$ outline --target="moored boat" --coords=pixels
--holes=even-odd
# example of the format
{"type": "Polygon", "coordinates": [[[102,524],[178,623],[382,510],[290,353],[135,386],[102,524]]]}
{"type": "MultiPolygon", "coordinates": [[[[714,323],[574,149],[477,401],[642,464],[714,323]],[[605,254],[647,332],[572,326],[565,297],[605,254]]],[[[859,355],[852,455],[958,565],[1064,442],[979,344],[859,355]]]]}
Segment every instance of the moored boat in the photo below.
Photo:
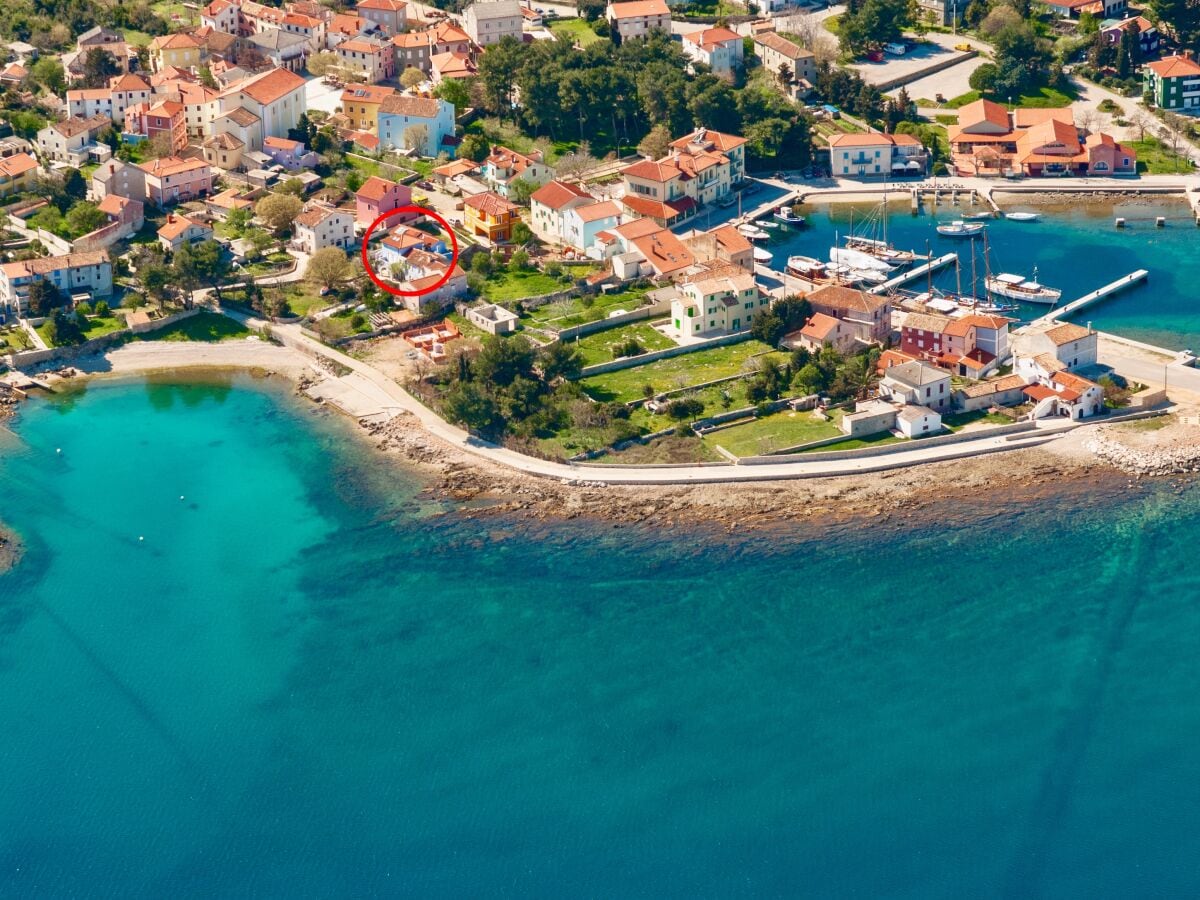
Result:
{"type": "Polygon", "coordinates": [[[830,252],[830,258],[831,262],[842,264],[854,269],[885,272],[890,272],[894,271],[894,266],[883,260],[867,252],[851,248],[831,247],[830,252]]]}
{"type": "Polygon", "coordinates": [[[1040,214],[1033,212],[1011,212],[1004,215],[1007,220],[1021,222],[1034,222],[1040,220],[1040,214]]]}
{"type": "Polygon", "coordinates": [[[982,212],[976,212],[963,214],[963,220],[984,220],[994,218],[995,213],[984,211],[982,212]]]}
{"type": "Polygon", "coordinates": [[[978,222],[968,222],[961,220],[955,220],[947,224],[941,224],[936,227],[938,234],[949,237],[973,237],[978,235],[983,232],[986,226],[978,222]]]}
{"type": "Polygon", "coordinates": [[[770,262],[773,257],[773,253],[761,248],[756,247],[752,248],[753,254],[753,258],[756,263],[761,263],[765,264],[770,262]]]}
{"type": "Polygon", "coordinates": [[[768,232],[761,229],[756,226],[748,224],[744,224],[737,227],[738,232],[751,241],[759,241],[766,240],[769,236],[768,232]]]}
{"type": "Polygon", "coordinates": [[[802,215],[798,214],[793,206],[785,205],[775,210],[774,214],[774,218],[781,223],[796,226],[805,224],[806,218],[802,215]]]}
{"type": "Polygon", "coordinates": [[[989,292],[1007,298],[1026,302],[1053,305],[1061,298],[1062,290],[1045,287],[1036,281],[1037,271],[1035,267],[1032,279],[1027,279],[1019,275],[1005,273],[985,278],[985,285],[989,292]]]}
{"type": "Polygon", "coordinates": [[[889,279],[886,273],[876,270],[851,269],[850,273],[852,277],[861,282],[873,285],[883,284],[889,279]]]}
{"type": "Polygon", "coordinates": [[[845,244],[847,248],[867,254],[894,266],[901,266],[920,260],[927,260],[927,256],[911,251],[898,250],[886,241],[851,235],[845,238],[845,244]]]}
{"type": "Polygon", "coordinates": [[[830,264],[811,257],[797,255],[789,257],[786,266],[786,273],[815,285],[836,284],[852,285],[859,282],[852,275],[848,267],[837,264],[830,264]]]}

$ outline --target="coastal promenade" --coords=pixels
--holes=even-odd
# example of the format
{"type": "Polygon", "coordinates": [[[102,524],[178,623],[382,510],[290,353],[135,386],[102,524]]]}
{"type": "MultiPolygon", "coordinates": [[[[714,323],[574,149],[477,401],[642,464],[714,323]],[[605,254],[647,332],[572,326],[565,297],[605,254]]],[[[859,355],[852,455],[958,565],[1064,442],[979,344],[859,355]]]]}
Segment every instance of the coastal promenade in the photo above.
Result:
{"type": "Polygon", "coordinates": [[[1082,424],[1051,419],[1028,434],[988,437],[950,445],[919,445],[883,455],[840,460],[807,460],[796,458],[754,466],[731,464],[664,466],[620,466],[560,463],[527,456],[480,439],[444,420],[376,368],[308,337],[298,325],[272,324],[235,310],[223,309],[223,313],[255,330],[266,329],[284,345],[312,357],[321,357],[351,370],[339,379],[346,391],[354,392],[359,418],[380,421],[404,412],[413,415],[427,432],[452,447],[476,457],[532,476],[557,479],[564,482],[615,485],[654,485],[768,481],[839,476],[883,471],[1043,445],[1082,424]]]}

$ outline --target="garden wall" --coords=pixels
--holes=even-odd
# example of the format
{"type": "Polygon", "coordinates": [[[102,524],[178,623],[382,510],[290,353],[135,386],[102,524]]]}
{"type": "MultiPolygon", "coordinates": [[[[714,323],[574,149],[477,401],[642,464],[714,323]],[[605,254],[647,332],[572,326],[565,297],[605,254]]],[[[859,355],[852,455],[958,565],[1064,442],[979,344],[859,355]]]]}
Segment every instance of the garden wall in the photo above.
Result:
{"type": "MultiPolygon", "coordinates": [[[[557,332],[560,341],[566,341],[640,321],[670,312],[670,301],[658,301],[624,313],[575,326],[568,327],[557,332]]],[[[553,330],[552,326],[548,326],[548,330],[553,330]]]]}
{"type": "MultiPolygon", "coordinates": [[[[75,345],[38,350],[23,351],[8,355],[9,367],[18,368],[40,365],[51,362],[61,362],[65,363],[77,358],[102,352],[125,341],[130,335],[151,332],[165,327],[200,313],[200,308],[193,308],[142,324],[133,326],[75,345]]],[[[45,318],[31,321],[43,322],[45,318]]]]}
{"type": "MultiPolygon", "coordinates": [[[[1022,434],[1037,429],[1034,422],[1020,422],[1015,424],[992,427],[985,430],[967,431],[889,444],[871,446],[848,450],[805,453],[805,460],[820,461],[881,456],[910,450],[915,446],[938,446],[966,442],[998,436],[1022,434]]],[[[741,458],[741,465],[774,464],[781,462],[780,457],[810,446],[821,446],[822,442],[812,442],[789,448],[783,448],[770,455],[741,458]]],[[[847,440],[846,435],[835,440],[847,440]]]]}

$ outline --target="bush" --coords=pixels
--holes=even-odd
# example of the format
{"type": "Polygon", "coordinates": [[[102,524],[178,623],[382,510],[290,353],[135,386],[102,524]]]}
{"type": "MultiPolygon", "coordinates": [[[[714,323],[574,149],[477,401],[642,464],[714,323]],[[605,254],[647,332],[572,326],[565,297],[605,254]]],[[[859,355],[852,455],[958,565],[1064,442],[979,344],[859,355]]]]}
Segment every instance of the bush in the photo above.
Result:
{"type": "Polygon", "coordinates": [[[101,317],[108,317],[110,314],[110,308],[108,302],[101,300],[96,302],[93,309],[95,315],[101,317]]]}
{"type": "Polygon", "coordinates": [[[613,348],[613,354],[614,358],[632,357],[637,356],[645,352],[644,348],[635,338],[631,337],[613,348]]]}
{"type": "Polygon", "coordinates": [[[350,324],[353,329],[357,330],[363,327],[366,323],[365,317],[360,313],[354,313],[350,318],[350,324]]]}
{"type": "Polygon", "coordinates": [[[76,312],[85,316],[92,314],[92,307],[88,302],[84,301],[76,305],[76,312]]]}

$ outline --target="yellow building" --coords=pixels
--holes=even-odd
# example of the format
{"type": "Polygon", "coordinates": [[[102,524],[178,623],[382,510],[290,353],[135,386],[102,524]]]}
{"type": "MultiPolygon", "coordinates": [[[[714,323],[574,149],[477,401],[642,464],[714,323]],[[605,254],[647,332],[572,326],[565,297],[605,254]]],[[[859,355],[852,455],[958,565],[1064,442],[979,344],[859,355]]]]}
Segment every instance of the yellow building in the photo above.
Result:
{"type": "Polygon", "coordinates": [[[519,221],[517,206],[504,198],[492,192],[485,192],[468,198],[464,201],[465,223],[467,229],[472,235],[483,236],[494,243],[511,240],[513,226],[519,221]]]}
{"type": "Polygon", "coordinates": [[[159,72],[168,66],[186,70],[200,67],[204,59],[204,47],[201,41],[190,34],[178,33],[157,37],[148,45],[153,72],[159,72]]]}
{"type": "Polygon", "coordinates": [[[38,163],[29,153],[18,153],[0,160],[0,198],[7,197],[15,193],[32,190],[35,182],[35,174],[38,169],[38,163]]]}
{"type": "Polygon", "coordinates": [[[376,85],[360,85],[344,89],[341,98],[341,110],[349,121],[349,129],[366,133],[377,134],[379,109],[384,99],[396,93],[395,88],[376,85]]]}

